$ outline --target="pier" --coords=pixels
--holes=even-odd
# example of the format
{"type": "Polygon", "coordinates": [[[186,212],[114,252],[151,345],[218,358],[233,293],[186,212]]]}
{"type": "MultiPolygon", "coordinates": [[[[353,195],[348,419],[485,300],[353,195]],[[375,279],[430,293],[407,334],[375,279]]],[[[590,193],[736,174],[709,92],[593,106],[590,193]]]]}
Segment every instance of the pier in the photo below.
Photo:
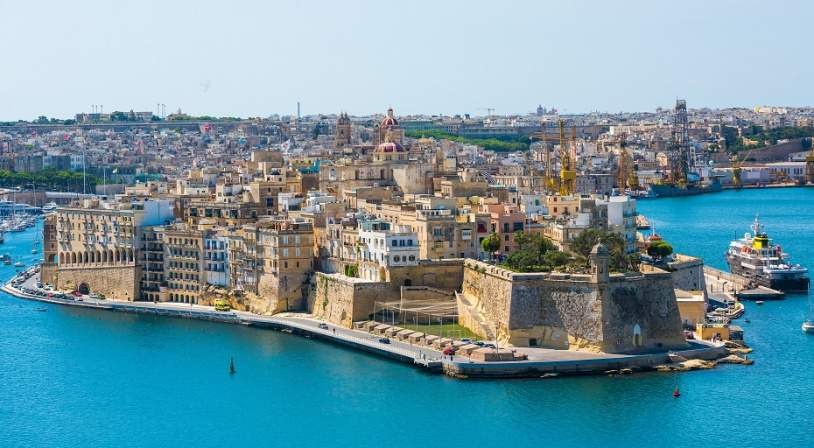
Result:
{"type": "Polygon", "coordinates": [[[722,302],[733,302],[738,299],[753,300],[765,300],[782,299],[785,295],[783,292],[763,286],[757,285],[750,279],[739,275],[727,272],[707,266],[704,266],[704,273],[708,294],[715,299],[722,302]]]}
{"type": "Polygon", "coordinates": [[[677,355],[687,359],[715,360],[728,354],[724,344],[690,340],[690,348],[681,351],[635,354],[612,354],[522,347],[522,351],[528,359],[509,361],[477,361],[461,355],[445,356],[441,351],[431,346],[401,341],[389,337],[389,343],[379,342],[382,336],[357,329],[350,329],[325,323],[306,314],[288,313],[266,316],[243,311],[215,311],[213,307],[197,305],[163,302],[130,302],[69,296],[65,298],[27,293],[22,289],[33,288],[39,276],[29,269],[19,274],[0,288],[5,292],[19,298],[61,305],[108,311],[192,319],[257,327],[325,341],[408,364],[432,373],[445,374],[459,378],[510,378],[597,374],[623,370],[654,370],[657,366],[670,363],[671,357],[677,355]],[[26,281],[16,287],[11,284],[18,277],[27,275],[26,281]]]}

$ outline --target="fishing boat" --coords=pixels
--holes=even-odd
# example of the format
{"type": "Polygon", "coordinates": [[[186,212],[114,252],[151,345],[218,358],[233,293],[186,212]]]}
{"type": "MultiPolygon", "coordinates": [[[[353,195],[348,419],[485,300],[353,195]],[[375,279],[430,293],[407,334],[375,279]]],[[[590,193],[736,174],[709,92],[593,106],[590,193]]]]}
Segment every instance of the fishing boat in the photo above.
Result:
{"type": "Polygon", "coordinates": [[[18,267],[23,267],[26,265],[23,262],[19,261],[13,264],[15,265],[13,266],[18,267]]]}
{"type": "Polygon", "coordinates": [[[808,269],[798,264],[791,264],[789,255],[782,251],[781,247],[773,242],[763,228],[757,216],[751,227],[752,233],[746,233],[743,238],[731,242],[726,254],[726,258],[732,273],[748,278],[758,285],[781,291],[807,291],[809,287],[808,269]]]}

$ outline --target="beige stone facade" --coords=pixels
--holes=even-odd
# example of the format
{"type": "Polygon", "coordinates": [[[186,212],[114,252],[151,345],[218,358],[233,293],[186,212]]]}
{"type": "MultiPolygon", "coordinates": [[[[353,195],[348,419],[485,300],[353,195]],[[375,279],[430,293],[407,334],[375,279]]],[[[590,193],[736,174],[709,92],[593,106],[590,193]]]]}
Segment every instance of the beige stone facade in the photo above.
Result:
{"type": "Polygon", "coordinates": [[[646,350],[685,348],[679,314],[670,274],[656,269],[641,273],[625,275],[607,273],[607,264],[602,268],[602,261],[594,265],[595,272],[591,275],[575,275],[551,273],[520,274],[473,260],[466,260],[462,292],[458,295],[460,323],[480,334],[496,334],[500,342],[520,346],[536,346],[560,349],[580,349],[613,353],[641,352],[646,350]]]}

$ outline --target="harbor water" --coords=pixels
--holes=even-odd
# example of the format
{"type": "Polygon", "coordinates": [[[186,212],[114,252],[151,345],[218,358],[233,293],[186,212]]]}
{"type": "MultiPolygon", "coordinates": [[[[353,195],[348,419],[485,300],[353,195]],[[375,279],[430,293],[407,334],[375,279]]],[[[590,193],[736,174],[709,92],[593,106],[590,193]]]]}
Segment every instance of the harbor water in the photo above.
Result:
{"type": "MultiPolygon", "coordinates": [[[[759,306],[749,303],[741,324],[754,351],[754,366],[725,365],[715,369],[677,374],[647,373],[624,376],[569,377],[545,380],[455,380],[363,353],[283,333],[232,325],[72,308],[27,301],[0,294],[0,447],[50,447],[281,446],[285,447],[474,446],[675,446],[680,445],[807,446],[814,424],[814,339],[799,330],[806,311],[806,295],[795,295],[759,306]],[[237,373],[229,375],[229,359],[233,357],[237,373]],[[672,390],[678,386],[682,397],[673,399],[672,390]]],[[[702,256],[712,266],[725,268],[723,255],[730,240],[745,233],[758,212],[769,233],[799,262],[814,268],[814,188],[730,191],[694,197],[640,201],[639,209],[679,252],[702,256]]],[[[30,254],[35,228],[25,232],[7,234],[0,251],[29,262],[42,256],[30,254]]],[[[11,278],[16,268],[0,264],[0,278],[11,278]]]]}

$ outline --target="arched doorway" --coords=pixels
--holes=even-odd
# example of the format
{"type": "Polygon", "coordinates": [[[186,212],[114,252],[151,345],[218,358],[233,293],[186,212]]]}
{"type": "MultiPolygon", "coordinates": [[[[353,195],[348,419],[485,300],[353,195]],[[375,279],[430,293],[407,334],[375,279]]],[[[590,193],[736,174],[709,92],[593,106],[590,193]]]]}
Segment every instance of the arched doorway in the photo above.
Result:
{"type": "Polygon", "coordinates": [[[643,344],[641,330],[641,328],[639,324],[635,324],[633,328],[633,343],[635,347],[641,347],[643,344]]]}
{"type": "Polygon", "coordinates": [[[90,289],[88,284],[85,282],[81,282],[77,290],[80,294],[84,294],[85,295],[90,293],[90,289]]]}

